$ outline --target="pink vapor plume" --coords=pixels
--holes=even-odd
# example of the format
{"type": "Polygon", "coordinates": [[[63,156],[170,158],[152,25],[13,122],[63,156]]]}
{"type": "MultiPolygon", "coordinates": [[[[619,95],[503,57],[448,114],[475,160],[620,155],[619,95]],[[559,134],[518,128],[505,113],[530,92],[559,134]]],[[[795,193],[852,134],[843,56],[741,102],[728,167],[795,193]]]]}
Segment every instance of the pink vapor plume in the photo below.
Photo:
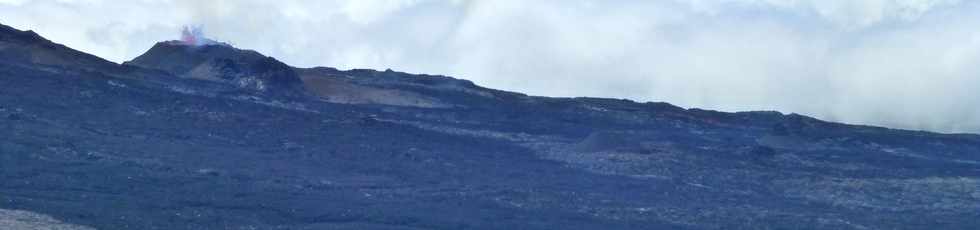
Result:
{"type": "Polygon", "coordinates": [[[184,26],[181,32],[181,37],[180,41],[185,45],[192,46],[201,46],[214,44],[218,43],[213,40],[209,39],[204,36],[202,28],[198,26],[184,26]]]}

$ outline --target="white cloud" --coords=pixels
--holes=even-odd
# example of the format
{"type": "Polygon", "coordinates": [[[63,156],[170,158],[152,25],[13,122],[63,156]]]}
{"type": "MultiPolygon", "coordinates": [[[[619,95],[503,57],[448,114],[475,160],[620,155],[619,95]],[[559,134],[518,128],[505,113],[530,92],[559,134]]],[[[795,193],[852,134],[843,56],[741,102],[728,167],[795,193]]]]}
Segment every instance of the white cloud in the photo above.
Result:
{"type": "Polygon", "coordinates": [[[201,24],[212,38],[260,51],[299,66],[323,65],[344,68],[374,68],[449,75],[470,79],[487,86],[541,95],[622,97],[645,101],[666,101],[685,106],[733,111],[769,109],[802,113],[839,121],[942,131],[980,131],[980,89],[980,66],[980,34],[972,31],[980,27],[979,3],[953,0],[772,0],[568,1],[546,0],[447,1],[427,0],[361,1],[354,0],[214,1],[167,0],[119,1],[86,1],[0,0],[0,22],[37,31],[53,40],[120,62],[135,57],[158,40],[175,39],[182,24],[201,24]]]}
{"type": "Polygon", "coordinates": [[[12,5],[17,6],[22,5],[30,0],[0,0],[0,5],[12,5]]]}
{"type": "Polygon", "coordinates": [[[823,20],[833,23],[837,26],[854,29],[872,26],[880,23],[898,20],[912,21],[916,20],[924,14],[935,9],[959,5],[961,0],[862,0],[858,1],[852,0],[675,0],[680,3],[689,5],[693,11],[711,14],[720,14],[735,8],[754,10],[765,8],[769,10],[781,10],[796,14],[804,14],[811,13],[823,20]]]}

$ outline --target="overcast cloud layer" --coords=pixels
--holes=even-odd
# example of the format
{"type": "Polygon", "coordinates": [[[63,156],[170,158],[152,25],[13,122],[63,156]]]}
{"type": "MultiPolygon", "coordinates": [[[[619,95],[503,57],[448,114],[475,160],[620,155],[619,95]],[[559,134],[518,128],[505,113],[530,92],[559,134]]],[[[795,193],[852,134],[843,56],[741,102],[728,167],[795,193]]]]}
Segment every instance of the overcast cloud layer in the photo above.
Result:
{"type": "Polygon", "coordinates": [[[130,60],[158,41],[176,39],[181,25],[202,25],[211,38],[258,51],[297,66],[391,69],[409,72],[449,75],[474,81],[488,87],[548,96],[591,96],[625,98],[641,101],[664,101],[683,106],[729,111],[768,110],[799,113],[835,121],[947,132],[980,132],[980,13],[978,1],[936,0],[666,0],[659,1],[495,0],[480,1],[376,0],[284,0],[274,1],[242,0],[188,1],[172,0],[0,0],[0,23],[37,31],[50,39],[119,62],[130,60]]]}

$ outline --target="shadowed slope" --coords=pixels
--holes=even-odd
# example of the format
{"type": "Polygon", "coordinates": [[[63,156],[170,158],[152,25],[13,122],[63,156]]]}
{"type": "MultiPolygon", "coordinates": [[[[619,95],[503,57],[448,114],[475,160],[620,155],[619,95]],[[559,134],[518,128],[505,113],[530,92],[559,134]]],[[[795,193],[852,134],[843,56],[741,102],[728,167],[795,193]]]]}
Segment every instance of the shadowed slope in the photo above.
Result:
{"type": "Polygon", "coordinates": [[[0,25],[0,61],[22,64],[40,65],[52,67],[67,68],[74,68],[88,70],[111,71],[117,71],[120,69],[119,65],[89,54],[72,49],[60,44],[55,43],[44,38],[32,31],[21,31],[5,25],[0,25]]]}

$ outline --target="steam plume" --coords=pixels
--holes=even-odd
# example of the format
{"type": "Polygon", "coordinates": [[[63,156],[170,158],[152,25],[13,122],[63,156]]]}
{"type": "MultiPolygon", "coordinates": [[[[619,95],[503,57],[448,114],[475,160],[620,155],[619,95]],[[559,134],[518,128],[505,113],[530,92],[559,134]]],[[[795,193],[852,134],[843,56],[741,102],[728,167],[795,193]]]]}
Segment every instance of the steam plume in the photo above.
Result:
{"type": "Polygon", "coordinates": [[[184,26],[181,32],[181,37],[180,41],[185,45],[192,46],[200,46],[217,44],[217,42],[213,40],[206,38],[203,33],[203,29],[199,26],[184,26]]]}

